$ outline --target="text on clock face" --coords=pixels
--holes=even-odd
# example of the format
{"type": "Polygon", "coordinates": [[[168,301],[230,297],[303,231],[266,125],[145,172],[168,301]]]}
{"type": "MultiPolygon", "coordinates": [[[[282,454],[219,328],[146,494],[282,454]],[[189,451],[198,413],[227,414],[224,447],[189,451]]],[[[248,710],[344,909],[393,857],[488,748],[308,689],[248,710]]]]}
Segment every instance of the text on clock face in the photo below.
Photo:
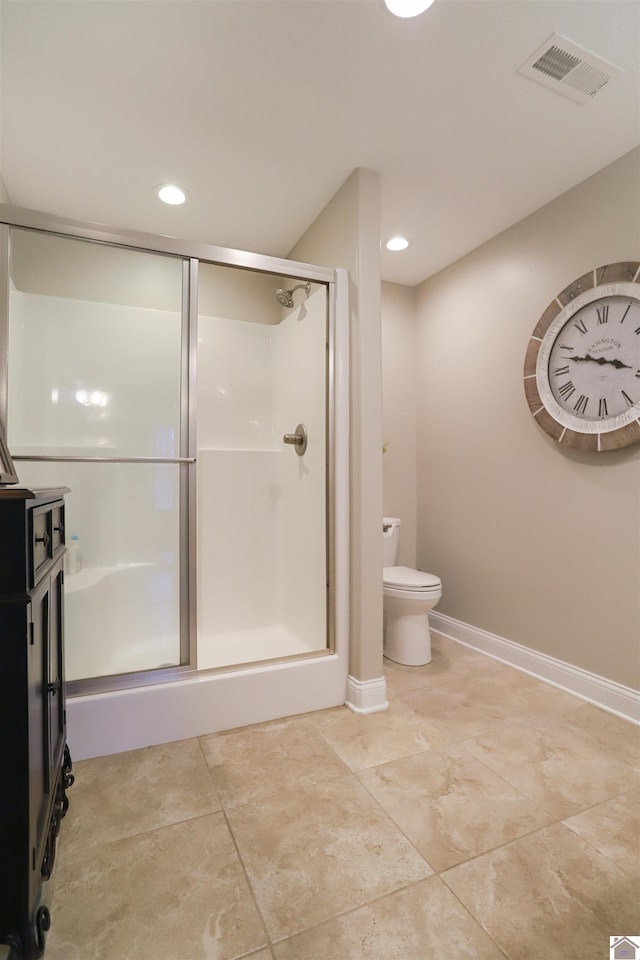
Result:
{"type": "Polygon", "coordinates": [[[548,371],[551,391],[560,406],[583,419],[595,421],[615,416],[635,405],[640,406],[640,301],[624,296],[611,296],[587,304],[564,324],[550,352],[548,371]]]}

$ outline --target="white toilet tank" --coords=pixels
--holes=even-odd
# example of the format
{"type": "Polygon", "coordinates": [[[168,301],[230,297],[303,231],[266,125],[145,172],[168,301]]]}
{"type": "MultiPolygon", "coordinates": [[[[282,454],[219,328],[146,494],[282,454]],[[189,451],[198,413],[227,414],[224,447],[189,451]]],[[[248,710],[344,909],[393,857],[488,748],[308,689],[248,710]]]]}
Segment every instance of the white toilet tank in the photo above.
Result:
{"type": "Polygon", "coordinates": [[[401,524],[401,519],[397,518],[383,517],[383,550],[384,548],[383,563],[384,567],[391,567],[396,566],[399,542],[399,528],[401,524]]]}

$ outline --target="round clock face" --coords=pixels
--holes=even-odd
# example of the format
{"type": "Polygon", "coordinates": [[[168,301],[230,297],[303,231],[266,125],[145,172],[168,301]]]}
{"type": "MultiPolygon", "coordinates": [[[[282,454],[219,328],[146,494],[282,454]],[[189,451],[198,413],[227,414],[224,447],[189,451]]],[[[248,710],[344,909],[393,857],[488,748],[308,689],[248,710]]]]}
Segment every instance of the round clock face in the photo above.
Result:
{"type": "Polygon", "coordinates": [[[531,411],[542,428],[560,442],[571,446],[599,451],[614,449],[640,441],[640,282],[640,263],[621,263],[602,267],[576,281],[559,294],[543,314],[530,341],[525,364],[525,388],[531,411]],[[609,281],[610,276],[621,276],[626,279],[609,281]]]}
{"type": "Polygon", "coordinates": [[[616,429],[640,416],[640,300],[615,294],[595,300],[575,312],[561,327],[556,337],[550,338],[548,361],[546,351],[541,351],[540,360],[548,366],[539,379],[539,386],[546,386],[563,416],[559,419],[569,427],[587,432],[600,432],[604,429],[616,429]]]}

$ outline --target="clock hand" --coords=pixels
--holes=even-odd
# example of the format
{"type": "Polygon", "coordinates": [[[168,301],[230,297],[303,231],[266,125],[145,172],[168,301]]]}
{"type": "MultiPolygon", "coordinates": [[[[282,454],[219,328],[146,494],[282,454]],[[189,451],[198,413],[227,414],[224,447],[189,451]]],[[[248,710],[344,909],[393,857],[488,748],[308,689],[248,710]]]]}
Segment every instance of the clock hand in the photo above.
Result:
{"type": "Polygon", "coordinates": [[[607,364],[611,364],[617,369],[627,368],[631,369],[630,365],[625,364],[617,358],[611,360],[601,356],[596,358],[587,354],[583,357],[568,357],[567,359],[578,362],[588,362],[588,361],[596,363],[600,365],[607,364]]]}

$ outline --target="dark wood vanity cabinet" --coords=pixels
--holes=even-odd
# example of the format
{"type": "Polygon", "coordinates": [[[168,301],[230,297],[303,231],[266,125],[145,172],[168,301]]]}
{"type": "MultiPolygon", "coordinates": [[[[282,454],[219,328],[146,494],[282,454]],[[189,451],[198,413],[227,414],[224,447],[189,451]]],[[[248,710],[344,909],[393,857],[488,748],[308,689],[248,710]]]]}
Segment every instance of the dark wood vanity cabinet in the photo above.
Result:
{"type": "Polygon", "coordinates": [[[63,563],[65,551],[64,517],[66,488],[39,490],[0,488],[0,766],[3,788],[0,792],[0,943],[9,944],[16,960],[33,960],[43,955],[50,922],[48,896],[60,824],[68,806],[66,790],[72,783],[71,762],[66,743],[66,726],[63,648],[64,644],[63,563]]]}

